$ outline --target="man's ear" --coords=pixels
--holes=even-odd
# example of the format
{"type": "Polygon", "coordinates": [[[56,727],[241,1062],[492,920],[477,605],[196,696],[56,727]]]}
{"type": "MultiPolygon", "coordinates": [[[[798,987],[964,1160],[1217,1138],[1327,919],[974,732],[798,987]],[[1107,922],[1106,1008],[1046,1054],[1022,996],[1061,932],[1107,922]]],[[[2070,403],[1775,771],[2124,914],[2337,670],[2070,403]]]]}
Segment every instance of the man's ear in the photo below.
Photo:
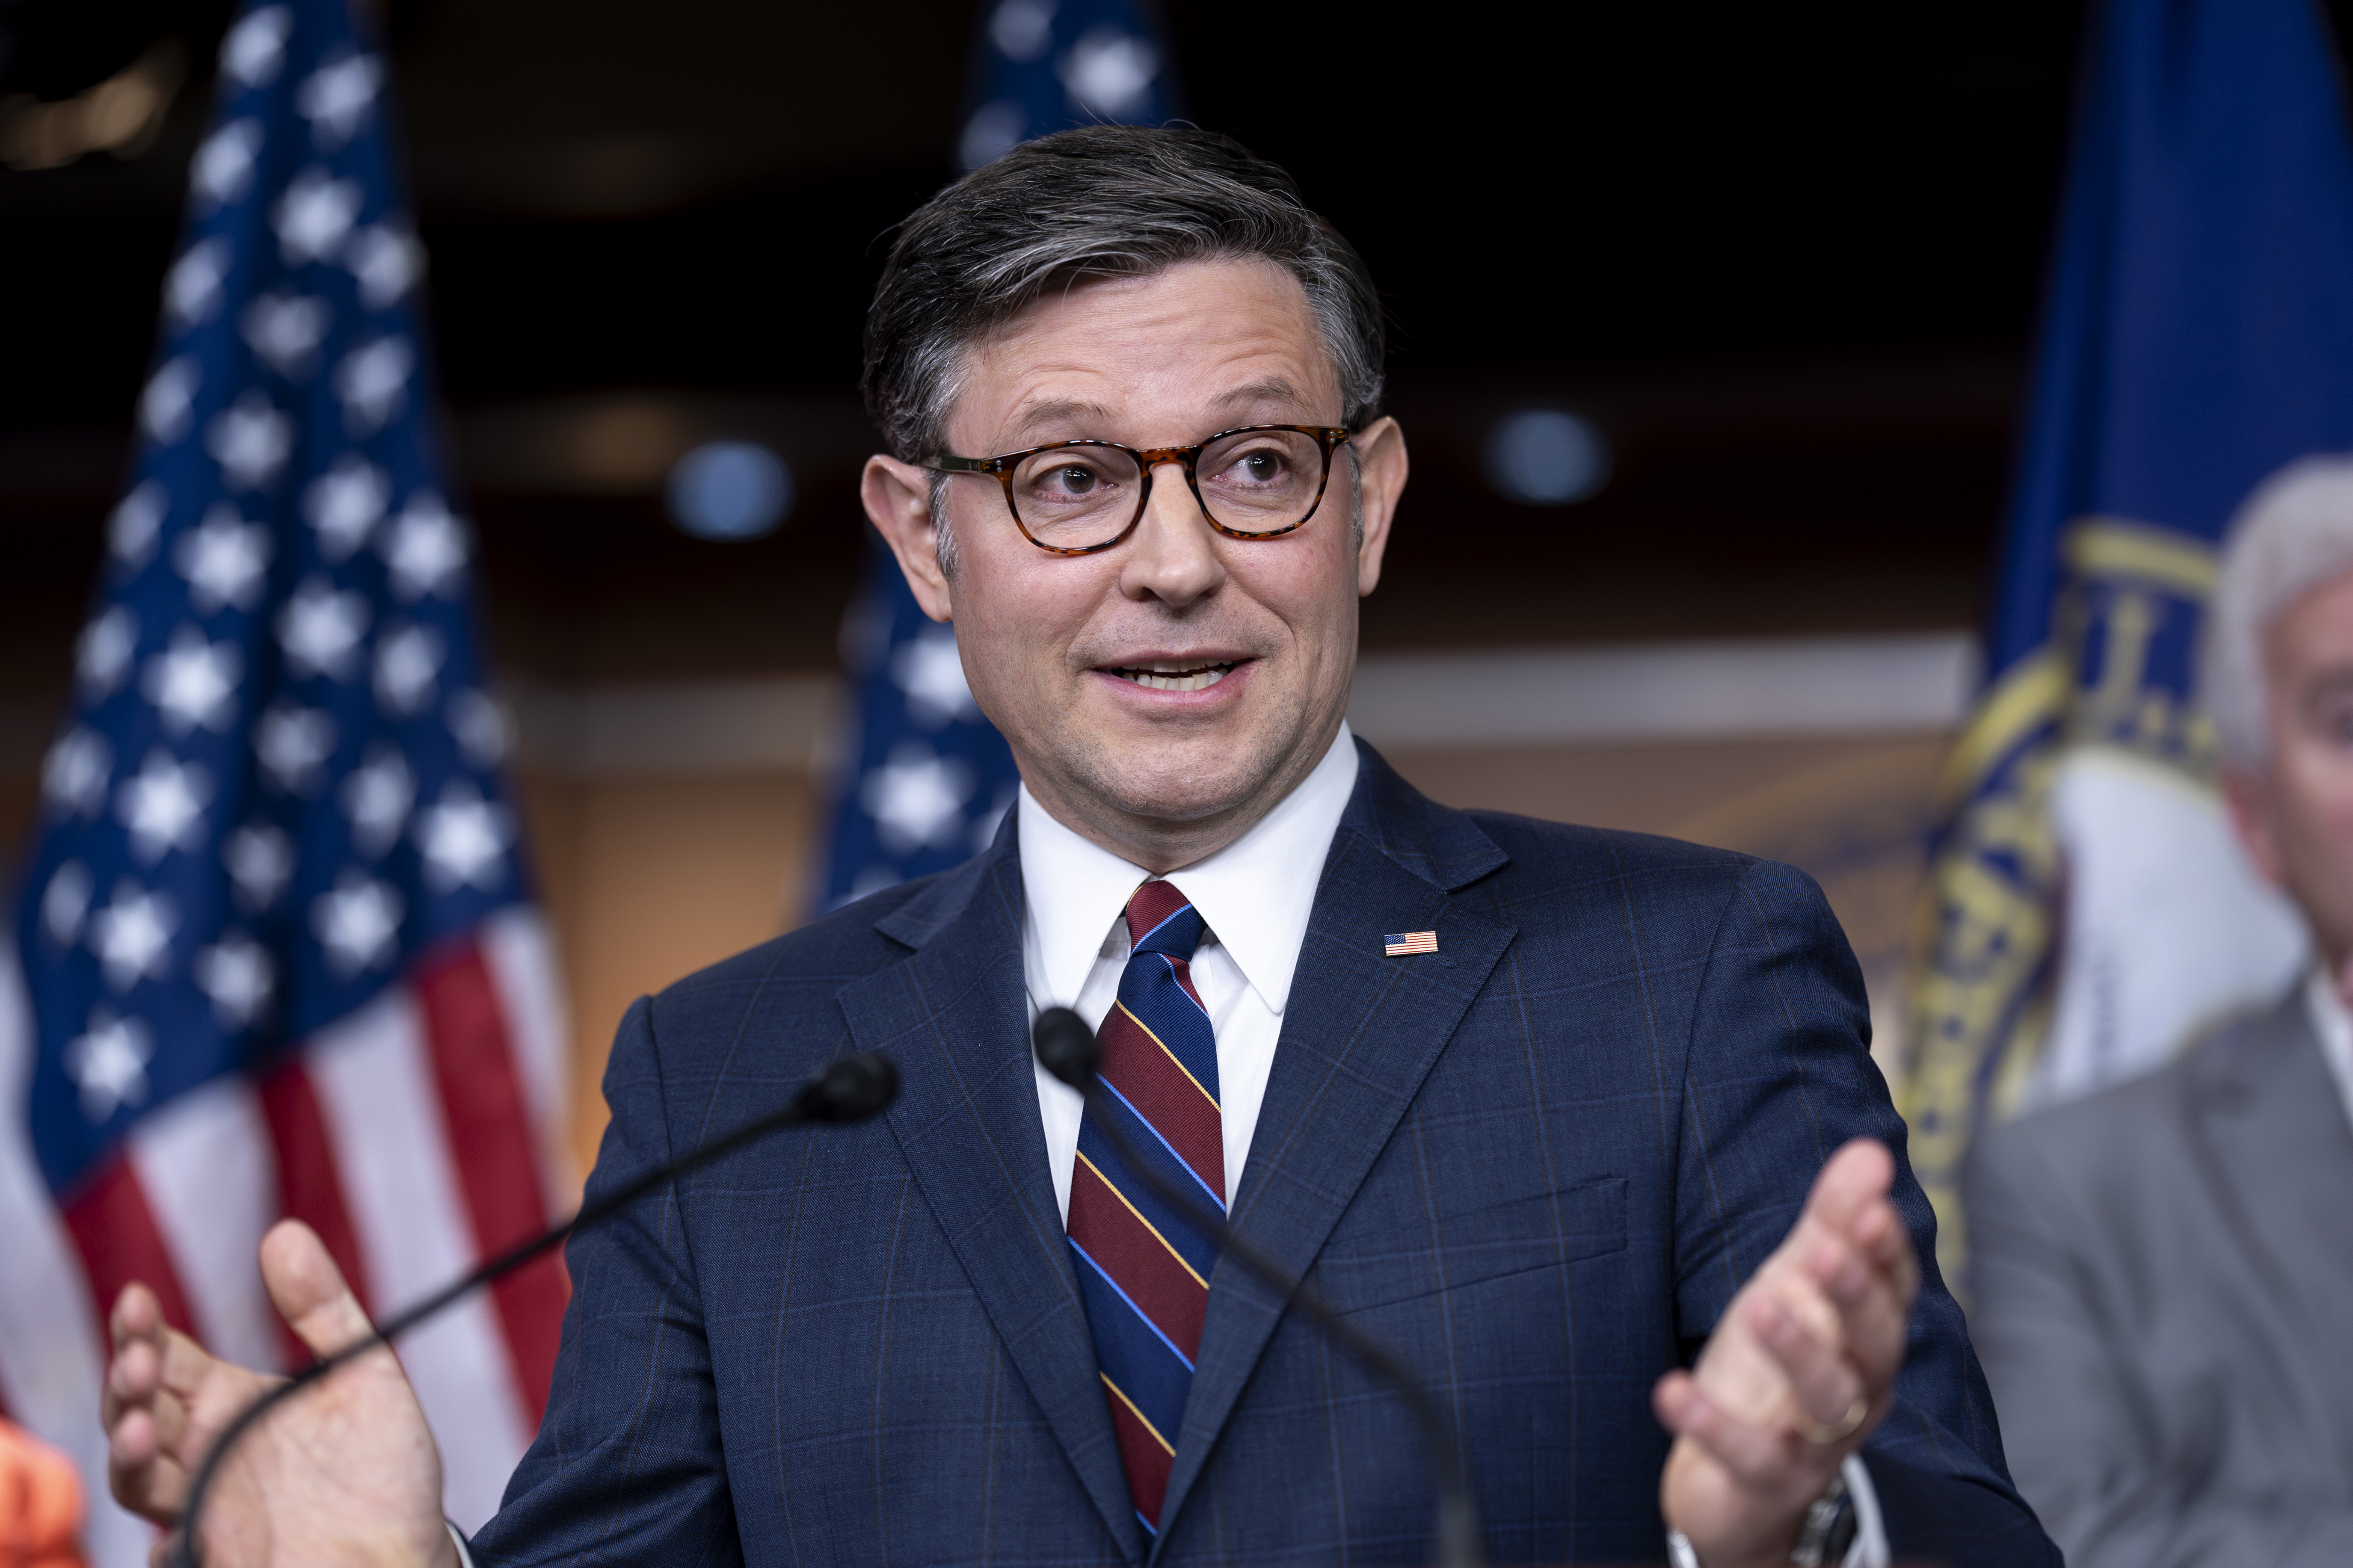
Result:
{"type": "MultiPolygon", "coordinates": [[[[1384,416],[1350,441],[1356,453],[1355,462],[1361,496],[1363,531],[1358,552],[1359,596],[1369,595],[1377,584],[1395,510],[1408,479],[1409,465],[1402,431],[1394,418],[1384,416]]],[[[1335,461],[1348,461],[1345,455],[1335,453],[1335,461]]]]}
{"type": "Polygon", "coordinates": [[[2267,778],[2232,765],[2226,765],[2221,773],[2222,792],[2235,835],[2263,879],[2274,887],[2284,888],[2284,858],[2278,838],[2267,778]]]}
{"type": "Polygon", "coordinates": [[[860,495],[866,513],[892,552],[921,609],[934,621],[953,621],[951,587],[939,566],[936,535],[929,505],[929,470],[879,454],[870,457],[861,478],[860,495]]]}

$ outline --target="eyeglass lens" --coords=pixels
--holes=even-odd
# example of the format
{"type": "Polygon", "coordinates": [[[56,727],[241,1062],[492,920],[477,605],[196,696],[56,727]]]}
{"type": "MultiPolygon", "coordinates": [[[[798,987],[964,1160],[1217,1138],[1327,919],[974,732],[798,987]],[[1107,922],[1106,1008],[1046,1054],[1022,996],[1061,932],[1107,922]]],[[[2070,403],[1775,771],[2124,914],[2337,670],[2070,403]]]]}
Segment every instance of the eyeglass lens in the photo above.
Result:
{"type": "MultiPolygon", "coordinates": [[[[1123,533],[1136,515],[1143,478],[1135,457],[1117,447],[1082,446],[1037,452],[1016,465],[1010,488],[1016,512],[1025,529],[1041,543],[1062,549],[1082,549],[1105,542],[1123,533]]],[[[1314,506],[1324,479],[1324,455],[1321,442],[1299,431],[1244,431],[1221,438],[1201,450],[1196,467],[1200,499],[1212,520],[1234,532],[1277,532],[1303,521],[1314,506]]]]}

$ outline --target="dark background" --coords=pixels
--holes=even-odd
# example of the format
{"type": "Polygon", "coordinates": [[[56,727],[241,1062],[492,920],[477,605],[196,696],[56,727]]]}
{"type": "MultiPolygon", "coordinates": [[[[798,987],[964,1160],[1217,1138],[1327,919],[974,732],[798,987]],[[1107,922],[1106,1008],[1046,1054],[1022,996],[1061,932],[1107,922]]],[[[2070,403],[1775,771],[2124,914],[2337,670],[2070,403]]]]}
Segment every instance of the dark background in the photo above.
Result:
{"type": "MultiPolygon", "coordinates": [[[[1368,259],[1393,318],[1392,397],[1416,459],[1388,579],[1366,613],[1368,648],[1961,627],[1979,618],[2063,153],[2083,17],[2080,5],[1293,6],[1167,0],[1164,19],[1190,116],[1284,163],[1368,259]],[[1571,508],[1525,508],[1497,498],[1479,474],[1478,444],[1496,416],[1534,401],[1577,408],[1609,432],[1617,466],[1605,492],[1571,508]]],[[[860,315],[894,221],[949,177],[976,11],[967,0],[819,6],[747,0],[396,0],[381,11],[428,252],[441,372],[486,551],[493,636],[509,673],[563,682],[825,667],[861,556],[854,474],[871,442],[853,397],[860,315]],[[801,494],[785,530],[752,544],[697,542],[665,522],[659,475],[681,440],[727,429],[763,435],[792,460],[801,494]]],[[[59,695],[105,513],[121,481],[189,154],[206,121],[210,58],[230,7],[217,0],[0,3],[0,95],[69,98],[170,36],[192,68],[147,152],[0,176],[0,698],[37,704],[59,695]]]]}

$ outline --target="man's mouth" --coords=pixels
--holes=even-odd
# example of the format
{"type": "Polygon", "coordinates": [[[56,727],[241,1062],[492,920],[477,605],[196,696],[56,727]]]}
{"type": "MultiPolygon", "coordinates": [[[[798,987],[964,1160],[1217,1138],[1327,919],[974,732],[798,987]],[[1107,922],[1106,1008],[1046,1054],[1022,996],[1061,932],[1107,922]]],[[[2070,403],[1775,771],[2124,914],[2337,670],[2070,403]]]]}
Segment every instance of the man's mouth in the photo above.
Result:
{"type": "Polygon", "coordinates": [[[1152,689],[1180,692],[1202,690],[1217,683],[1236,667],[1235,661],[1212,662],[1196,661],[1151,661],[1138,665],[1105,668],[1105,672],[1152,689]]]}

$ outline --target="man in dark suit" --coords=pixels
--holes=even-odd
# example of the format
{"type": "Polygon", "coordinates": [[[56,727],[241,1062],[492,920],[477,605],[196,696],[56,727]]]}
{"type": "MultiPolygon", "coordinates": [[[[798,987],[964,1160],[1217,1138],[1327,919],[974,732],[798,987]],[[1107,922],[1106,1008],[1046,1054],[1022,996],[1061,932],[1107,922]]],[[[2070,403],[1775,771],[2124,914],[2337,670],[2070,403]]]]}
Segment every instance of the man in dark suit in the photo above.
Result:
{"type": "MultiPolygon", "coordinates": [[[[1790,868],[1677,843],[1437,807],[1345,730],[1359,596],[1374,588],[1408,466],[1402,436],[1380,413],[1380,309],[1361,263],[1277,169],[1199,132],[1093,128],[1032,142],[941,194],[902,229],[869,320],[867,391],[892,452],[869,462],[864,501],[927,612],[954,624],[973,695],[1013,744],[1025,790],[993,847],[959,870],[880,894],[638,1004],[623,1024],[605,1084],[614,1115],[589,1192],[606,1192],[776,1100],[846,1047],[889,1055],[904,1087],[884,1119],[747,1148],[571,1244],[575,1294],[545,1424],[472,1552],[484,1562],[1421,1562],[1432,1553],[1430,1470],[1395,1396],[1137,1180],[1096,1115],[1034,1068],[1026,1043],[1038,1008],[1071,1004],[1103,1029],[1106,1081],[1129,1142],[1400,1354],[1452,1415],[1493,1555],[1517,1562],[1679,1558],[1715,1568],[1799,1562],[2056,1562],[2014,1491],[1957,1308],[1933,1274],[1930,1213],[1901,1159],[1904,1132],[1867,1054],[1861,976],[1817,888],[1790,868]]],[[[238,1460],[207,1534],[224,1561],[454,1560],[470,1547],[438,1531],[438,1462],[396,1366],[378,1356],[277,1419],[238,1460]]],[[[119,1497],[170,1523],[192,1461],[256,1381],[164,1330],[137,1289],[119,1303],[109,1405],[119,1497]]],[[[314,1237],[281,1226],[262,1258],[280,1310],[314,1346],[348,1342],[364,1322],[314,1237]]]]}
{"type": "Polygon", "coordinates": [[[2316,952],[2312,973],[2262,1015],[2225,1029],[2161,1071],[2078,1102],[2022,1118],[1983,1141],[1966,1175],[1978,1337],[2015,1438],[2019,1481],[2078,1568],[2275,1568],[2353,1563],[2353,1026],[2343,990],[2353,952],[2353,460],[2337,458],[2297,463],[2255,494],[2227,545],[2209,630],[2204,687],[2224,752],[2226,793],[2240,836],[2262,874],[2289,893],[2306,918],[2316,952]]]}

